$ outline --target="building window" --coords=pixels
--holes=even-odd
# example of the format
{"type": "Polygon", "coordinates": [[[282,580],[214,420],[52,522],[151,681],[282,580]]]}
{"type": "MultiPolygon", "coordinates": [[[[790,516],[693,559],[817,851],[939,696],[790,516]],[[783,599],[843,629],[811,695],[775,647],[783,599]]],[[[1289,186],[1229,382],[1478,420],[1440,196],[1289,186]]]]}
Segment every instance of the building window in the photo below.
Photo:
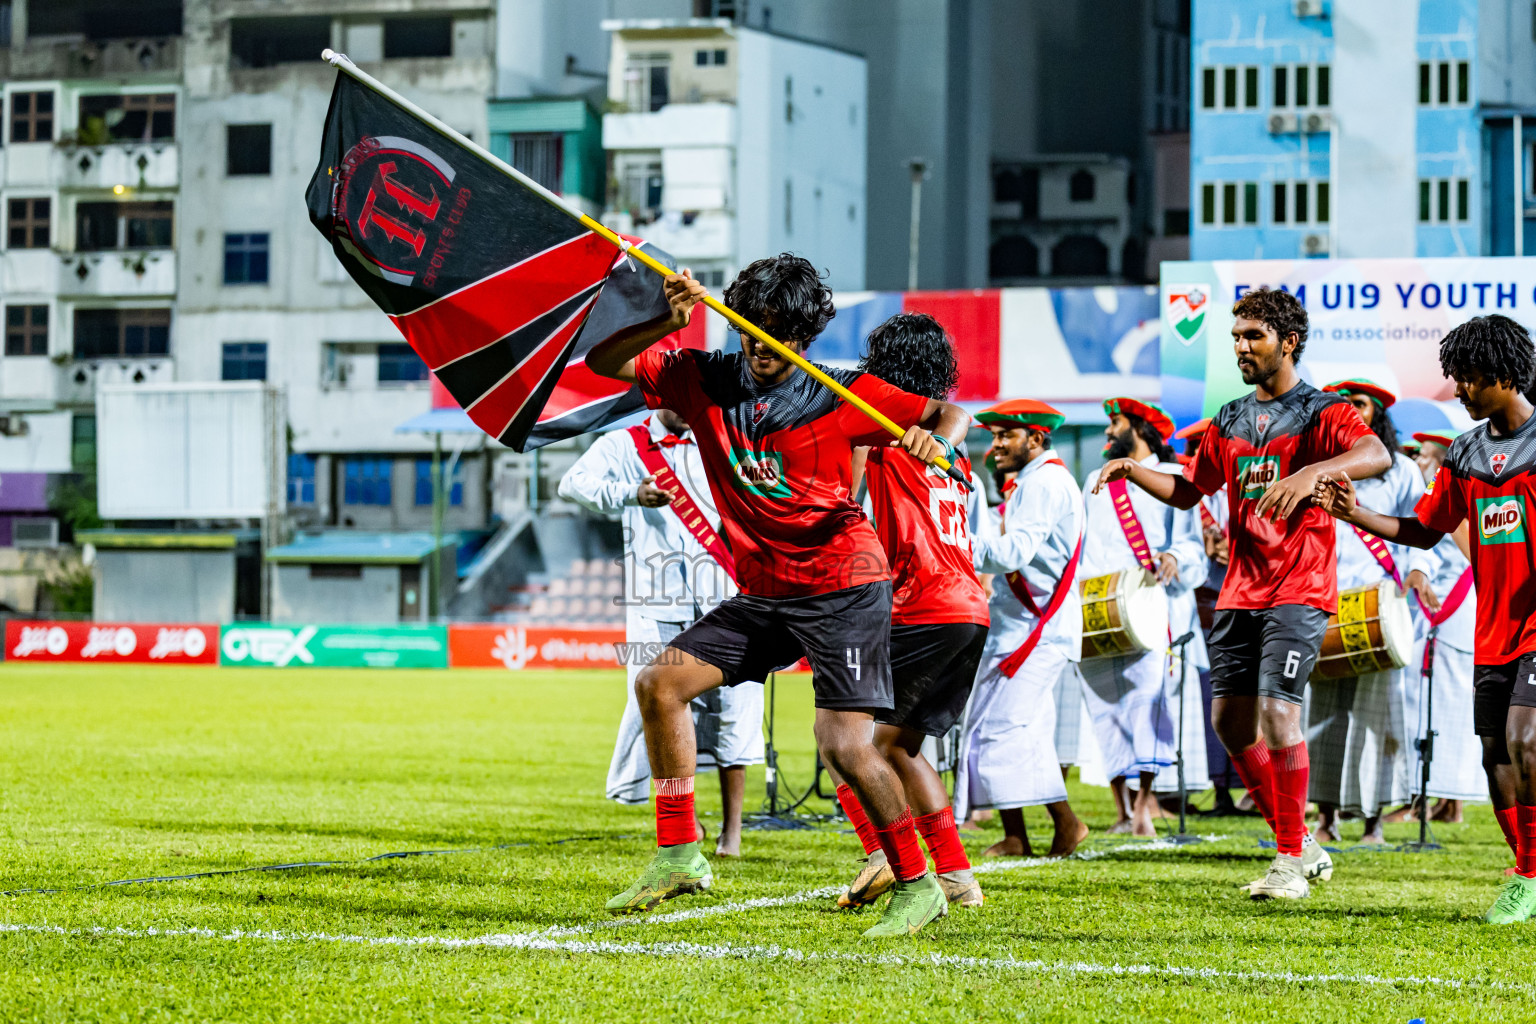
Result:
{"type": "Polygon", "coordinates": [[[50,91],[16,92],[11,94],[11,141],[15,143],[52,141],[54,137],[54,93],[50,91]]]}
{"type": "Polygon", "coordinates": [[[114,142],[143,142],[175,139],[176,97],[174,93],[154,94],[118,94],[83,96],[79,99],[79,135],[82,142],[89,141],[95,144],[114,142]]]}
{"type": "Polygon", "coordinates": [[[1433,179],[1421,179],[1419,183],[1418,220],[1422,223],[1466,223],[1470,218],[1470,179],[1437,178],[1433,179]]]}
{"type": "Polygon", "coordinates": [[[380,384],[405,384],[428,380],[428,371],[426,365],[409,344],[397,343],[380,343],[377,350],[378,368],[377,379],[380,384]]]}
{"type": "Polygon", "coordinates": [[[1273,183],[1271,219],[1274,224],[1300,227],[1327,224],[1330,216],[1330,183],[1326,181],[1303,181],[1282,181],[1273,183]]]}
{"type": "Polygon", "coordinates": [[[5,356],[46,356],[48,352],[48,325],[49,307],[45,305],[15,305],[5,307],[5,356]]]}
{"type": "Polygon", "coordinates": [[[288,455],[287,466],[287,505],[314,505],[316,498],[316,461],[313,455],[295,453],[288,455]]]}
{"type": "MultiPolygon", "coordinates": [[[[430,506],[432,502],[432,458],[417,458],[415,465],[415,505],[420,506],[430,506]]],[[[463,462],[455,463],[451,481],[444,480],[448,485],[448,504],[455,507],[463,505],[463,462]]],[[[444,468],[445,478],[447,473],[446,462],[444,468]]]]}
{"type": "Polygon", "coordinates": [[[269,279],[269,261],[270,235],[266,233],[246,233],[242,234],[224,234],[224,285],[246,284],[267,284],[269,279]]]}
{"type": "Polygon", "coordinates": [[[271,124],[230,124],[226,130],[226,176],[258,175],[263,176],[271,174],[271,124]]]}
{"type": "Polygon", "coordinates": [[[669,103],[669,86],[670,54],[664,53],[631,54],[626,57],[624,72],[624,94],[627,110],[634,112],[654,112],[669,103]]]}
{"type": "Polygon", "coordinates": [[[10,199],[7,204],[8,214],[8,248],[48,248],[51,243],[51,202],[49,198],[10,199]]]}
{"type": "Polygon", "coordinates": [[[97,447],[96,417],[92,414],[75,413],[72,418],[71,431],[71,465],[76,472],[95,470],[97,447]]]}
{"type": "Polygon", "coordinates": [[[1276,65],[1273,70],[1271,106],[1277,109],[1325,108],[1331,106],[1331,66],[1326,64],[1304,65],[1276,65]]]}
{"type": "Polygon", "coordinates": [[[1258,66],[1222,66],[1202,68],[1202,108],[1221,110],[1254,109],[1260,105],[1260,74],[1258,66]]]}
{"type": "Polygon", "coordinates": [[[1468,105],[1471,100],[1470,77],[1470,61],[1445,61],[1429,62],[1419,63],[1418,88],[1418,101],[1420,105],[1431,106],[1468,105]]]}
{"type": "Polygon", "coordinates": [[[172,244],[174,205],[169,201],[137,203],[94,202],[78,204],[76,208],[76,247],[78,251],[94,251],[128,249],[170,248],[172,244]]]}
{"type": "Polygon", "coordinates": [[[343,502],[348,505],[374,505],[389,506],[392,502],[391,476],[393,465],[393,459],[384,458],[347,458],[344,463],[343,502]]]}
{"type": "Polygon", "coordinates": [[[324,15],[235,18],[230,20],[230,63],[233,68],[263,68],[285,63],[313,63],[320,51],[331,44],[331,16],[324,15]]]}
{"type": "Polygon", "coordinates": [[[222,344],[222,381],[265,381],[267,377],[267,342],[234,342],[222,344]]]}
{"type": "Polygon", "coordinates": [[[563,161],[563,138],[561,134],[541,133],[537,134],[512,134],[511,139],[512,161],[513,167],[547,189],[559,193],[562,187],[563,161]]]}
{"type": "Polygon", "coordinates": [[[1095,199],[1096,184],[1094,174],[1086,168],[1082,168],[1073,173],[1069,180],[1069,199],[1073,202],[1091,202],[1095,199]]]}
{"type": "Polygon", "coordinates": [[[386,59],[402,58],[451,57],[453,30],[451,17],[445,16],[427,17],[384,18],[384,33],[383,54],[386,59]]]}
{"type": "Polygon", "coordinates": [[[1206,227],[1252,225],[1258,223],[1259,187],[1257,182],[1210,182],[1201,184],[1201,224],[1206,227]]]}
{"type": "Polygon", "coordinates": [[[169,354],[169,334],[172,312],[168,309],[139,308],[135,309],[94,309],[76,310],[74,317],[74,358],[84,360],[120,357],[165,356],[169,354]]]}

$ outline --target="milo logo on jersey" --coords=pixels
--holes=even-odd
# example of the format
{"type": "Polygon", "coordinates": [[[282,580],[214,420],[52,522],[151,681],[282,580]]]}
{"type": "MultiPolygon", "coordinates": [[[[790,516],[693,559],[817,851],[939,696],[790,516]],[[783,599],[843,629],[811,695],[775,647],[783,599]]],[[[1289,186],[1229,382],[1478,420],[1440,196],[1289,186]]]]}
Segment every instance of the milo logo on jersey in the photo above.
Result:
{"type": "Polygon", "coordinates": [[[1265,455],[1261,456],[1239,456],[1238,461],[1238,479],[1240,483],[1240,497],[1244,499],[1257,499],[1272,485],[1280,480],[1280,461],[1277,455],[1265,455]]]}
{"type": "Polygon", "coordinates": [[[781,498],[790,496],[791,491],[784,479],[782,454],[777,452],[760,453],[734,448],[731,452],[731,461],[736,485],[746,490],[765,496],[781,498]]]}
{"type": "Polygon", "coordinates": [[[1528,539],[1524,523],[1524,502],[1520,497],[1493,497],[1476,499],[1477,515],[1482,544],[1523,543],[1528,539]]]}

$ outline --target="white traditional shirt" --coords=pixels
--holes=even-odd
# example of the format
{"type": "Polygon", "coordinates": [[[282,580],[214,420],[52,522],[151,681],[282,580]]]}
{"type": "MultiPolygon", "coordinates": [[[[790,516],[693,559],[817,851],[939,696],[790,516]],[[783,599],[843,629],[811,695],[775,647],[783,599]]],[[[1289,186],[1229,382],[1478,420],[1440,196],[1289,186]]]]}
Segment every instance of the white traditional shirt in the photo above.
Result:
{"type": "MultiPolygon", "coordinates": [[[[558,487],[559,496],[603,515],[621,512],[625,541],[625,602],[632,611],[656,620],[688,622],[737,592],[726,572],[684,526],[673,507],[643,507],[638,502],[638,486],[648,474],[628,430],[614,430],[601,435],[565,474],[558,487]]],[[[696,445],[691,442],[691,432],[680,435],[686,443],[659,448],[713,529],[719,530],[719,518],[696,445]]],[[[650,438],[658,442],[670,432],[654,416],[649,422],[650,438]]]]}
{"type": "MultiPolygon", "coordinates": [[[[1424,492],[1423,477],[1416,464],[1401,453],[1395,453],[1392,466],[1382,475],[1354,482],[1359,505],[1386,515],[1411,518],[1419,498],[1424,492]]],[[[1390,576],[1366,547],[1353,526],[1341,520],[1335,520],[1338,573],[1338,586],[1341,591],[1377,583],[1390,576]]],[[[1402,579],[1406,580],[1412,548],[1387,542],[1386,546],[1402,579]]]]}
{"type": "MultiPolygon", "coordinates": [[[[1158,500],[1132,483],[1126,490],[1153,557],[1165,551],[1173,556],[1178,565],[1178,581],[1164,587],[1168,597],[1171,638],[1175,639],[1192,630],[1196,633],[1190,658],[1198,665],[1205,663],[1194,590],[1205,582],[1208,570],[1199,512],[1195,509],[1179,510],[1158,500]]],[[[1086,531],[1078,581],[1138,567],[1138,563],[1120,524],[1108,489],[1092,494],[1100,472],[1096,469],[1088,478],[1082,491],[1086,514],[1086,531]]],[[[1181,465],[1161,462],[1151,454],[1140,464],[1170,475],[1182,475],[1181,465]]]]}
{"type": "MultiPolygon", "coordinates": [[[[1018,570],[1036,606],[1044,612],[1082,535],[1084,516],[1081,495],[1074,477],[1057,456],[1048,452],[1026,465],[1015,477],[1015,487],[1001,508],[1002,532],[990,528],[973,536],[977,572],[1003,575],[1018,570]]],[[[994,582],[990,602],[992,640],[1011,651],[1022,645],[1036,624],[1036,616],[1022,605],[1004,578],[994,582]]],[[[1051,621],[1045,627],[1038,645],[1057,645],[1073,661],[1079,661],[1083,620],[1075,581],[1051,621]]]]}

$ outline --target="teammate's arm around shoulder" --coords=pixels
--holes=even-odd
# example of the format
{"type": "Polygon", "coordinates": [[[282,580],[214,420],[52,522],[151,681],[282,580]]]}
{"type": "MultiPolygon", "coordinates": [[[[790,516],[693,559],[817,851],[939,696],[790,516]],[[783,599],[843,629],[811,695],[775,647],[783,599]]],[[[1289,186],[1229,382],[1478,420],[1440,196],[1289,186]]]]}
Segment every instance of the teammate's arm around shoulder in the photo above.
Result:
{"type": "Polygon", "coordinates": [[[1323,473],[1317,477],[1310,498],[1330,515],[1390,542],[1423,549],[1432,548],[1446,535],[1446,531],[1438,530],[1426,524],[1417,516],[1401,517],[1382,514],[1360,506],[1354,484],[1347,473],[1323,473]]]}
{"type": "Polygon", "coordinates": [[[1091,493],[1096,494],[1110,483],[1122,479],[1127,479],[1158,500],[1173,507],[1186,510],[1194,507],[1205,493],[1194,483],[1184,477],[1164,472],[1152,467],[1145,466],[1133,459],[1122,458],[1109,461],[1101,469],[1091,493]]]}
{"type": "Polygon", "coordinates": [[[619,333],[597,345],[586,355],[585,363],[596,374],[630,383],[636,383],[635,358],[659,340],[687,326],[690,322],[692,308],[706,297],[707,292],[703,285],[692,277],[688,268],[665,278],[664,291],[672,313],[667,319],[619,333]]]}

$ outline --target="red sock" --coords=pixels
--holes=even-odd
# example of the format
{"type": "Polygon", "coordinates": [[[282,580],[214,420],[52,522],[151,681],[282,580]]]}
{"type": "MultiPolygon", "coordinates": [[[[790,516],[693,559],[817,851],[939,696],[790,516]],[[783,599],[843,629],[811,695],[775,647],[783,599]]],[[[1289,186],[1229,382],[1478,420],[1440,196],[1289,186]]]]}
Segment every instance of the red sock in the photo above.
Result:
{"type": "Polygon", "coordinates": [[[884,828],[876,827],[879,844],[886,855],[896,879],[901,882],[916,880],[928,871],[928,863],[919,844],[910,809],[905,809],[897,819],[884,828]]]}
{"type": "Polygon", "coordinates": [[[932,857],[935,872],[940,874],[970,869],[971,865],[958,835],[951,808],[946,807],[937,812],[915,818],[915,828],[922,836],[932,857]]]}
{"type": "Polygon", "coordinates": [[[867,856],[882,848],[874,826],[869,820],[851,787],[844,783],[837,787],[836,796],[849,821],[853,825],[867,856]]]}
{"type": "Polygon", "coordinates": [[[1270,751],[1275,785],[1274,805],[1276,841],[1280,853],[1300,857],[1306,830],[1304,815],[1307,799],[1310,763],[1307,746],[1304,741],[1295,745],[1270,751]]]}
{"type": "Polygon", "coordinates": [[[1536,806],[1518,805],[1517,825],[1516,874],[1528,878],[1536,878],[1536,806]]]}
{"type": "Polygon", "coordinates": [[[1274,795],[1274,775],[1269,749],[1261,740],[1238,753],[1230,755],[1232,763],[1255,805],[1271,828],[1275,830],[1274,795]]]}
{"type": "Polygon", "coordinates": [[[1503,809],[1495,809],[1496,817],[1511,850],[1518,856],[1518,828],[1517,824],[1518,812],[1517,806],[1503,809]]]}
{"type": "Polygon", "coordinates": [[[663,847],[696,842],[699,837],[695,810],[694,777],[677,779],[655,779],[656,796],[655,805],[657,824],[657,845],[663,847]]]}

